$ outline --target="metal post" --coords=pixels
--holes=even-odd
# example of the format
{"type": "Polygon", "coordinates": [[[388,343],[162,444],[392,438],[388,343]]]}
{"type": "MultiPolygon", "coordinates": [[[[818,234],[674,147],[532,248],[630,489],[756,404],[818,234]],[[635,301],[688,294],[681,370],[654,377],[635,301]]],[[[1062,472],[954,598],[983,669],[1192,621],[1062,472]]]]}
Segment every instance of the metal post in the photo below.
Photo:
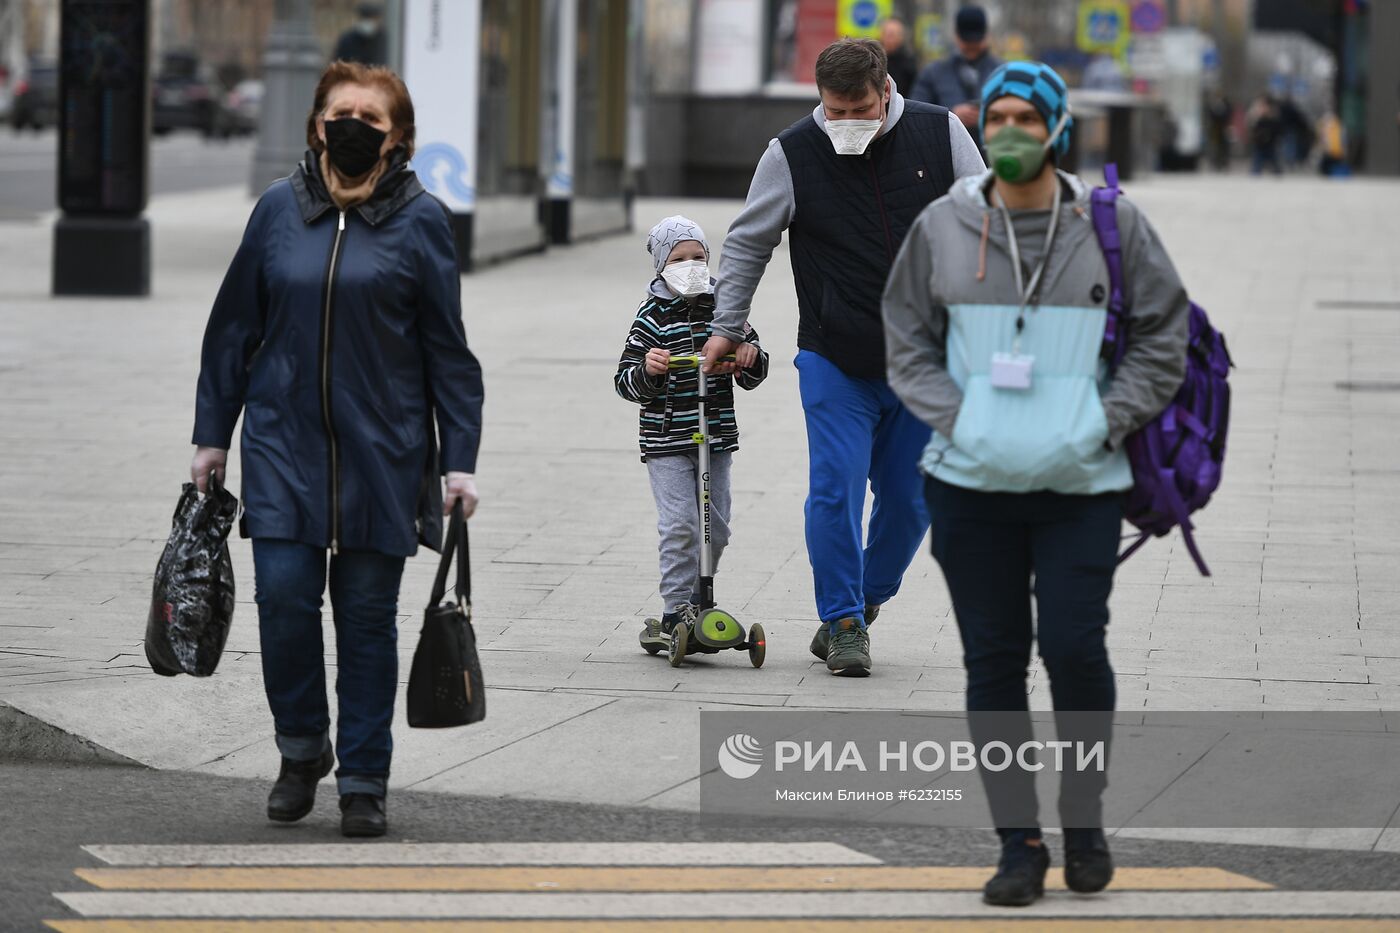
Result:
{"type": "Polygon", "coordinates": [[[403,74],[403,21],[404,13],[402,0],[387,0],[385,7],[384,27],[385,31],[386,65],[399,74],[403,74]]]}
{"type": "Polygon", "coordinates": [[[626,169],[624,183],[624,195],[627,207],[627,227],[632,228],[632,206],[646,162],[646,149],[645,132],[649,82],[649,76],[646,71],[645,0],[632,0],[629,7],[627,79],[629,106],[626,128],[626,169]]]}
{"type": "Polygon", "coordinates": [[[263,55],[265,87],[258,143],[254,159],[250,189],[255,196],[261,194],[270,183],[290,173],[306,149],[305,130],[306,116],[311,106],[316,82],[325,66],[325,59],[312,30],[310,0],[276,0],[275,17],[269,32],[263,55]]]}
{"type": "Polygon", "coordinates": [[[1367,85],[1366,170],[1369,175],[1400,175],[1400,62],[1394,54],[1394,37],[1400,33],[1400,4],[1379,2],[1371,5],[1369,13],[1369,45],[1367,85]]]}

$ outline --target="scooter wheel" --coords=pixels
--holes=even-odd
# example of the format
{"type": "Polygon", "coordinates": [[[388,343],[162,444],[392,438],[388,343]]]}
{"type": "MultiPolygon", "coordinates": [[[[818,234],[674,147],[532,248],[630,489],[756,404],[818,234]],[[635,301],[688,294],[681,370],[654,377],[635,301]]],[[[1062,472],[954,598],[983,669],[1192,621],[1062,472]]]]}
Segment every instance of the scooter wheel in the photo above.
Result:
{"type": "Polygon", "coordinates": [[[766,637],[762,625],[756,623],[749,627],[748,638],[748,651],[750,660],[754,668],[760,668],[764,663],[766,652],[766,637]]]}
{"type": "Polygon", "coordinates": [[[684,622],[676,624],[671,633],[671,639],[668,650],[668,657],[670,664],[673,668],[679,668],[687,652],[688,644],[689,628],[684,622]]]}

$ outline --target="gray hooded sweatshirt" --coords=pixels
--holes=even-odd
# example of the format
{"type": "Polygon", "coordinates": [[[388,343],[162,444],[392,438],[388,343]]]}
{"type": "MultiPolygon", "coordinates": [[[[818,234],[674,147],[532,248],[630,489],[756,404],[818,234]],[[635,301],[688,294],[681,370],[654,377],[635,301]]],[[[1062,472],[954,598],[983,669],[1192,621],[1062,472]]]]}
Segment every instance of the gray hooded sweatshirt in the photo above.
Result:
{"type": "MultiPolygon", "coordinates": [[[[1034,357],[1030,389],[1003,389],[990,384],[992,355],[1012,352],[1020,298],[1002,212],[987,201],[992,175],[960,179],[947,195],[927,207],[914,223],[893,266],[882,301],[889,384],[910,411],[935,430],[920,465],[924,473],[957,486],[984,491],[1089,494],[1126,490],[1133,483],[1122,440],[1160,412],[1173,397],[1184,376],[1189,313],[1187,294],[1153,228],[1130,200],[1119,197],[1117,210],[1122,243],[1129,340],[1123,361],[1110,377],[1100,355],[1109,291],[1107,266],[1091,222],[1089,187],[1074,175],[1059,173],[1063,194],[1059,226],[1039,291],[1039,303],[1026,308],[1019,352],[1034,357]]],[[[1026,281],[1042,256],[1051,211],[1012,211],[1026,281]]]]}

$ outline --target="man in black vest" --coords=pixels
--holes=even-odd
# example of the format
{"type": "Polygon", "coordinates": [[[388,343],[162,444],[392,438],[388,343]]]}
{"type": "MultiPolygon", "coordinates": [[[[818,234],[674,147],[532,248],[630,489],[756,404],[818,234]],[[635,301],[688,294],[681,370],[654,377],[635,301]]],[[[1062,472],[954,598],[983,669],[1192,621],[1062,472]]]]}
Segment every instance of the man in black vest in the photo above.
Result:
{"type": "MultiPolygon", "coordinates": [[[[944,108],[905,100],[888,82],[886,53],[877,41],[843,39],[825,48],[815,66],[821,105],[770,142],[757,167],[744,208],[728,230],[719,270],[713,333],[702,352],[716,362],[742,340],[753,296],[768,261],[787,229],[799,308],[797,369],[808,434],[810,472],[805,527],[820,626],[810,648],[837,675],[866,676],[872,668],[866,627],[897,588],[929,525],[917,463],[931,431],[904,408],[886,383],[881,298],[887,275],[908,229],[925,206],[945,194],[955,178],[985,171],[978,149],[962,123],[944,108]],[[869,531],[863,542],[861,526],[867,483],[875,496],[869,531]]],[[[732,370],[732,364],[709,362],[708,371],[732,370]]]]}

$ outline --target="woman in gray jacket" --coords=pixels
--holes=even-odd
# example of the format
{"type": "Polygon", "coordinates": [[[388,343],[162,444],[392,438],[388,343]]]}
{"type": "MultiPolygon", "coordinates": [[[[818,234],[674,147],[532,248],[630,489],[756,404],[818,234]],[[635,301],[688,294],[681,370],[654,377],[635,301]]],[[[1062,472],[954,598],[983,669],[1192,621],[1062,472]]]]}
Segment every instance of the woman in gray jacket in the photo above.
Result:
{"type": "MultiPolygon", "coordinates": [[[[916,220],[891,271],[883,301],[889,383],[906,407],[935,430],[920,462],[932,524],[932,550],[946,577],[963,643],[970,725],[977,741],[1003,740],[1014,748],[1032,737],[1029,716],[1004,715],[1027,710],[1026,679],[1033,639],[1049,675],[1054,709],[1080,713],[1060,720],[1059,739],[1107,740],[1116,693],[1104,637],[1126,492],[1133,484],[1123,439],[1167,406],[1184,376],[1189,302],[1167,255],[1146,219],[1128,201],[1118,200],[1131,335],[1124,358],[1110,378],[1100,357],[1109,291],[1108,270],[1091,222],[1089,187],[1053,164],[1067,150],[1070,125],[1064,81],[1043,63],[1015,62],[998,69],[984,86],[981,120],[993,172],[960,181],[916,220]]],[[[1038,823],[1033,772],[1013,769],[983,776],[1004,850],[998,870],[983,892],[988,903],[1025,906],[1041,895],[1049,860],[1038,823]]],[[[1059,805],[1066,846],[1065,883],[1079,893],[1102,890],[1113,875],[1102,827],[1103,772],[1065,773],[1059,805]]]]}

